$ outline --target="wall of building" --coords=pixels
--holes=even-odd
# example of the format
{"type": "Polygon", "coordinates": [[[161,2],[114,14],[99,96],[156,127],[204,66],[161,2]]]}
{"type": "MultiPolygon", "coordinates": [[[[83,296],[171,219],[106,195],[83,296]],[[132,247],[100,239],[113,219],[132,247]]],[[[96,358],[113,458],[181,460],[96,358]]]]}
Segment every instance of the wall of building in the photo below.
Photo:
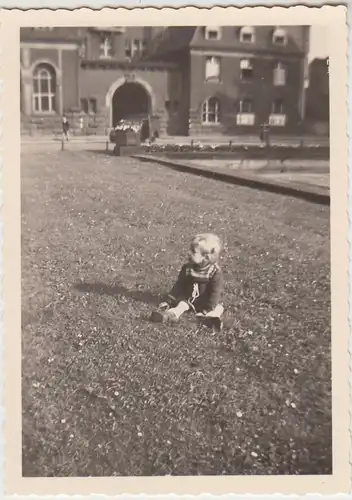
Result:
{"type": "Polygon", "coordinates": [[[131,57],[127,52],[126,49],[127,44],[133,45],[132,44],[134,40],[145,41],[145,48],[153,35],[153,29],[148,27],[138,26],[134,26],[124,30],[104,33],[105,32],[93,29],[87,30],[85,38],[86,54],[86,58],[91,60],[95,59],[99,59],[101,51],[100,47],[105,35],[109,37],[112,46],[111,57],[115,60],[123,61],[131,57]]]}
{"type": "Polygon", "coordinates": [[[283,99],[288,124],[284,127],[275,127],[279,131],[287,132],[297,130],[300,122],[299,107],[299,101],[301,90],[302,68],[302,59],[297,57],[265,57],[254,54],[250,54],[253,67],[253,78],[249,83],[241,80],[241,71],[240,64],[242,59],[247,57],[244,53],[229,54],[218,51],[203,51],[192,52],[191,59],[191,86],[190,111],[192,124],[191,128],[192,134],[239,133],[256,133],[262,123],[268,120],[274,99],[283,99]],[[221,104],[221,124],[202,124],[202,108],[204,101],[213,96],[217,96],[221,104]],[[236,117],[239,110],[239,101],[246,98],[253,100],[253,109],[255,116],[255,122],[253,126],[241,126],[236,124],[236,117]],[[206,57],[214,54],[220,58],[220,81],[206,81],[205,76],[206,57]],[[278,61],[284,63],[286,68],[286,84],[282,86],[274,86],[273,75],[275,66],[278,61]]]}
{"type": "Polygon", "coordinates": [[[57,49],[53,48],[44,48],[46,49],[32,47],[29,49],[30,59],[30,64],[32,65],[42,60],[45,60],[52,63],[54,66],[59,67],[59,52],[57,49]]]}
{"type": "Polygon", "coordinates": [[[153,114],[159,117],[162,134],[169,133],[174,134],[181,133],[179,116],[182,97],[182,83],[178,72],[164,69],[150,70],[136,69],[129,71],[121,69],[106,69],[102,66],[90,68],[81,68],[78,51],[69,50],[26,48],[25,55],[21,52],[22,67],[21,76],[21,111],[29,117],[43,129],[59,129],[61,125],[61,113],[69,114],[73,111],[77,112],[81,107],[81,99],[94,100],[96,104],[96,116],[87,116],[86,122],[98,127],[100,131],[104,131],[111,126],[111,117],[109,107],[106,102],[107,93],[114,82],[129,75],[133,75],[139,80],[144,81],[151,87],[154,100],[153,114]],[[32,108],[33,76],[34,64],[41,61],[45,61],[52,65],[57,71],[56,104],[54,113],[39,114],[34,112],[32,108]],[[26,67],[22,65],[25,61],[26,67]]]}
{"type": "Polygon", "coordinates": [[[309,85],[306,96],[306,116],[308,120],[315,121],[329,121],[329,84],[328,59],[316,59],[311,62],[309,69],[309,85]]]}
{"type": "Polygon", "coordinates": [[[56,93],[55,98],[55,110],[52,114],[56,112],[61,112],[62,101],[61,90],[61,73],[59,50],[50,47],[50,43],[47,48],[42,48],[26,46],[20,48],[21,54],[21,91],[22,95],[21,104],[21,112],[26,116],[37,116],[37,114],[33,108],[33,78],[36,65],[42,63],[50,65],[55,76],[56,93]]]}
{"type": "Polygon", "coordinates": [[[61,114],[70,109],[79,106],[79,97],[78,80],[79,62],[78,51],[71,48],[67,49],[61,44],[47,44],[46,48],[40,47],[39,49],[34,43],[33,46],[27,44],[21,48],[21,73],[22,107],[21,111],[28,116],[39,114],[33,109],[32,97],[33,89],[33,77],[36,66],[41,63],[45,63],[52,67],[55,77],[55,89],[56,93],[55,106],[53,113],[61,114]]]}
{"type": "MultiPolygon", "coordinates": [[[[99,59],[101,51],[100,47],[103,40],[103,34],[97,30],[90,30],[86,36],[86,52],[85,57],[90,60],[95,59],[99,59]]],[[[122,60],[125,59],[125,50],[123,33],[115,32],[109,34],[112,46],[111,57],[118,60],[122,60]]]]}
{"type": "Polygon", "coordinates": [[[188,135],[189,127],[189,116],[190,94],[190,61],[189,54],[185,51],[173,55],[172,62],[178,69],[177,71],[169,72],[168,75],[168,94],[171,101],[171,113],[169,113],[170,118],[167,131],[168,135],[180,135],[184,136],[188,135]],[[177,107],[173,106],[173,103],[177,103],[177,107]]]}
{"type": "Polygon", "coordinates": [[[67,112],[74,108],[80,108],[79,87],[79,59],[77,51],[62,51],[62,78],[63,100],[63,111],[67,112]]]}
{"type": "MultiPolygon", "coordinates": [[[[135,79],[140,82],[146,82],[152,90],[154,105],[152,113],[160,117],[162,132],[166,132],[169,126],[168,120],[175,122],[175,117],[169,115],[167,102],[173,102],[181,99],[178,90],[179,81],[177,73],[170,76],[169,70],[144,70],[141,68],[127,71],[120,68],[113,69],[93,68],[81,68],[79,76],[80,99],[95,99],[97,104],[97,113],[106,113],[107,107],[111,106],[111,102],[106,102],[107,95],[112,85],[119,80],[126,78],[135,79]]],[[[112,126],[112,123],[107,123],[108,127],[112,126]]],[[[175,123],[171,127],[175,128],[175,123]]],[[[105,116],[109,116],[108,112],[105,116]]]]}
{"type": "MultiPolygon", "coordinates": [[[[103,36],[99,29],[77,28],[55,28],[46,32],[42,30],[36,31],[30,28],[21,30],[21,40],[27,43],[27,49],[21,49],[21,98],[22,112],[31,116],[32,63],[44,60],[53,64],[57,71],[57,88],[56,113],[80,109],[82,99],[92,99],[96,104],[96,116],[93,120],[105,127],[111,126],[110,104],[106,102],[106,97],[112,85],[119,79],[133,75],[150,86],[154,99],[154,114],[160,116],[162,132],[172,135],[185,135],[258,133],[260,125],[269,119],[273,99],[283,99],[287,121],[285,127],[275,127],[275,133],[296,133],[300,128],[300,113],[303,105],[302,94],[309,28],[305,26],[293,26],[283,27],[287,34],[287,45],[275,46],[272,42],[273,26],[256,26],[254,43],[242,43],[239,36],[240,27],[226,26],[221,28],[221,35],[219,39],[206,40],[204,27],[192,28],[192,32],[184,46],[181,39],[177,55],[173,50],[164,60],[175,64],[178,70],[145,68],[141,64],[133,69],[125,70],[117,65],[126,61],[126,40],[147,40],[164,28],[132,27],[120,30],[116,28],[109,34],[113,42],[112,57],[116,64],[105,64],[99,61],[103,36]],[[221,103],[220,124],[202,124],[202,107],[205,100],[215,95],[221,103]],[[256,122],[251,126],[237,125],[238,102],[245,98],[252,98],[256,122]],[[205,60],[210,54],[221,58],[220,81],[205,81],[205,60]],[[279,60],[287,66],[287,80],[284,86],[275,86],[273,82],[273,67],[279,60]],[[252,82],[242,82],[240,75],[240,60],[247,57],[251,59],[254,67],[252,82]],[[82,68],[79,53],[80,46],[85,46],[85,53],[81,56],[86,64],[82,68]],[[70,50],[63,50],[64,43],[72,45],[70,50]],[[78,49],[72,50],[74,43],[78,49]]],[[[313,101],[315,96],[312,90],[308,101],[313,101]]],[[[180,36],[185,34],[180,27],[180,36]]],[[[175,27],[173,33],[177,35],[175,27]]]]}

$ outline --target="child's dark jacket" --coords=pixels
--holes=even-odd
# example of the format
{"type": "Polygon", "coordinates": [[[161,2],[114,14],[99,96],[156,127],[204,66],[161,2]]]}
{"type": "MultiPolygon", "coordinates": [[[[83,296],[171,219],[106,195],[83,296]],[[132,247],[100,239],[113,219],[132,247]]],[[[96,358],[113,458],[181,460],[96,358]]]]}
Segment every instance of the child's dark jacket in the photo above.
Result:
{"type": "Polygon", "coordinates": [[[216,264],[212,264],[205,269],[198,272],[194,270],[190,263],[186,263],[182,268],[175,284],[168,297],[173,306],[182,301],[188,302],[197,312],[205,312],[213,310],[222,301],[224,283],[222,269],[216,264]]]}

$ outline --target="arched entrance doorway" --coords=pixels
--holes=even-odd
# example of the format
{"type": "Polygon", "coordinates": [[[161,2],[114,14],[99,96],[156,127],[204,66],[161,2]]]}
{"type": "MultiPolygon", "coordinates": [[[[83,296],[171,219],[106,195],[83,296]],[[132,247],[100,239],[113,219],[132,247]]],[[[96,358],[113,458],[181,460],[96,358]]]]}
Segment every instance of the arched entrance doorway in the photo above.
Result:
{"type": "Polygon", "coordinates": [[[112,118],[113,126],[116,126],[119,120],[126,118],[130,118],[144,115],[146,117],[151,113],[151,107],[150,96],[144,86],[139,83],[133,82],[126,82],[117,88],[114,93],[112,99],[112,118]]]}

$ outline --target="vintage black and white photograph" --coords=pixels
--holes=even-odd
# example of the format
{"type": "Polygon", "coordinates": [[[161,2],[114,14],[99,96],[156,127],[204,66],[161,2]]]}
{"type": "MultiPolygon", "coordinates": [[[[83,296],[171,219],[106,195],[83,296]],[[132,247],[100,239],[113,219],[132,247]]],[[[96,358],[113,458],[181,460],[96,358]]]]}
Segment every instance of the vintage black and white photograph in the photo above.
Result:
{"type": "Polygon", "coordinates": [[[301,25],[236,25],[236,18],[217,26],[21,26],[20,35],[22,407],[22,476],[26,478],[156,476],[312,476],[333,474],[331,332],[329,39],[328,26],[306,24],[303,16],[301,25]]]}

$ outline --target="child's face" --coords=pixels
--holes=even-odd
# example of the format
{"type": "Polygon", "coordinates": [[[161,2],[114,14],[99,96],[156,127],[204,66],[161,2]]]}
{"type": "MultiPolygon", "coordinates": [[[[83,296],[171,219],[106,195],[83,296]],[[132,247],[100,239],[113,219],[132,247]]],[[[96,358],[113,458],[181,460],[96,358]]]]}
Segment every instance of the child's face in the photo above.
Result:
{"type": "Polygon", "coordinates": [[[207,259],[205,254],[203,250],[200,246],[196,245],[191,245],[189,256],[190,263],[196,267],[202,267],[202,266],[207,264],[207,259]]]}

